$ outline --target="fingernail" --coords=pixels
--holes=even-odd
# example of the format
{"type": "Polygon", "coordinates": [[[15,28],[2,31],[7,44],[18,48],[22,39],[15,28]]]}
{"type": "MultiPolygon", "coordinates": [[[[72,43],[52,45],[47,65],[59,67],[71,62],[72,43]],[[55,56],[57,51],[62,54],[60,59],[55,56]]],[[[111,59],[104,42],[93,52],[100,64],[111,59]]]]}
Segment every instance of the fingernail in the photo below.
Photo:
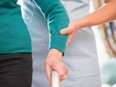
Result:
{"type": "Polygon", "coordinates": [[[63,34],[64,30],[61,30],[60,33],[63,34]]]}

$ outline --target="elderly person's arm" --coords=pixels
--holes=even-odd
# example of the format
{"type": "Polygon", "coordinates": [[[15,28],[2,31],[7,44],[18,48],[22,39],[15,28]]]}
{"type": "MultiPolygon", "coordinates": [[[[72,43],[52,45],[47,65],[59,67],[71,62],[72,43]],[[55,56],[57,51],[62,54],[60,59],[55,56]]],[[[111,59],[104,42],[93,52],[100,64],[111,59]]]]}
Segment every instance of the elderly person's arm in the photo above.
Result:
{"type": "Polygon", "coordinates": [[[65,49],[68,36],[69,35],[62,35],[60,34],[60,30],[68,26],[69,20],[68,16],[67,15],[66,11],[60,1],[61,0],[34,0],[35,2],[38,6],[46,19],[48,23],[50,35],[49,51],[46,61],[46,70],[49,83],[51,80],[50,76],[51,70],[55,70],[59,73],[60,79],[61,80],[65,79],[65,75],[67,74],[67,70],[66,66],[62,61],[62,53],[63,53],[65,49]]]}

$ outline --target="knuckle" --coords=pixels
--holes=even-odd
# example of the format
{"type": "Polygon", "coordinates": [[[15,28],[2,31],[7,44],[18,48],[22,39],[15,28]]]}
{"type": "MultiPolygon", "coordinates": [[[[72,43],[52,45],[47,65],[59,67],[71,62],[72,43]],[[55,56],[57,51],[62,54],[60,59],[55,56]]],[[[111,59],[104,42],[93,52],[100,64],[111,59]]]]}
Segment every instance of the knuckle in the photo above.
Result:
{"type": "Polygon", "coordinates": [[[64,77],[65,75],[65,73],[60,73],[60,77],[64,77]]]}

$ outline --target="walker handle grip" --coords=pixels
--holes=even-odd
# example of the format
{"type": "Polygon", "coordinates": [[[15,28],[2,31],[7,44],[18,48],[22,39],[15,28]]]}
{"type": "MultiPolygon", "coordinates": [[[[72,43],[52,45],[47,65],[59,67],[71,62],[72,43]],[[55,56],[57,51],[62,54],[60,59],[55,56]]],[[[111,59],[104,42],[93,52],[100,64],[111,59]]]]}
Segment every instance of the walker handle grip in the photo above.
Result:
{"type": "Polygon", "coordinates": [[[52,73],[52,82],[51,86],[54,87],[60,87],[60,81],[59,77],[58,72],[57,72],[53,70],[52,73]]]}

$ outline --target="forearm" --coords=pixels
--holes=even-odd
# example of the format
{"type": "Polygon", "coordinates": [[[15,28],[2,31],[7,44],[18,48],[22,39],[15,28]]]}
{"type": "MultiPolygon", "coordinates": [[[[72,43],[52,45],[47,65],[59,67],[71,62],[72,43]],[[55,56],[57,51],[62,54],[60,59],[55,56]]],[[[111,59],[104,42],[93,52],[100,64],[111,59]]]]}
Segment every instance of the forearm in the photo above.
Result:
{"type": "Polygon", "coordinates": [[[41,11],[44,15],[44,16],[47,20],[48,21],[48,25],[50,33],[50,38],[49,49],[54,48],[59,50],[63,52],[66,46],[66,42],[67,42],[68,35],[62,35],[60,34],[60,30],[68,26],[69,20],[68,16],[65,9],[64,8],[60,1],[61,0],[34,0],[35,2],[41,10],[41,11]]]}
{"type": "MultiPolygon", "coordinates": [[[[116,5],[116,0],[112,0],[108,2],[105,4],[105,5],[94,12],[85,17],[78,20],[77,19],[77,23],[78,23],[82,26],[80,27],[85,27],[90,26],[97,25],[111,20],[116,19],[116,9],[115,11],[116,5]]],[[[78,24],[77,25],[78,27],[78,24]]]]}

